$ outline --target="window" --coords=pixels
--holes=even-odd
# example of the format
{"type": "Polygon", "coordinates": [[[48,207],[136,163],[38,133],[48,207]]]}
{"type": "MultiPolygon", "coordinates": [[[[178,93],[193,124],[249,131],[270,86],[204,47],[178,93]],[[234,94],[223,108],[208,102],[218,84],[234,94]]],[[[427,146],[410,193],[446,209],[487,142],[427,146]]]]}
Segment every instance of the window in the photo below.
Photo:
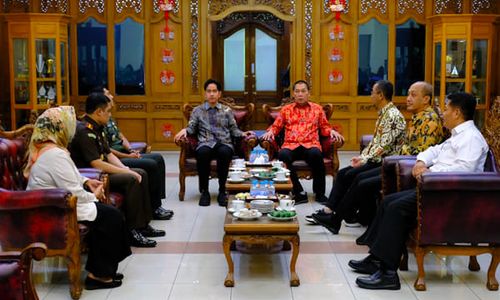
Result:
{"type": "Polygon", "coordinates": [[[136,22],[128,17],[124,22],[115,25],[115,79],[116,85],[115,87],[117,95],[145,95],[144,76],[144,25],[136,22]]]}
{"type": "Polygon", "coordinates": [[[387,25],[382,24],[372,18],[370,21],[359,26],[358,61],[358,95],[370,95],[372,86],[377,80],[387,79],[388,37],[388,30],[387,25]]]}
{"type": "Polygon", "coordinates": [[[425,79],[425,26],[417,23],[411,19],[407,21],[407,22],[396,27],[396,50],[395,55],[396,57],[395,96],[406,96],[408,93],[409,86],[416,81],[421,81],[425,79]]]}
{"type": "Polygon", "coordinates": [[[77,45],[78,67],[78,95],[87,95],[92,88],[99,85],[107,86],[108,84],[107,44],[106,36],[107,32],[105,24],[100,23],[91,17],[88,20],[77,25],[77,45]]]}
{"type": "Polygon", "coordinates": [[[244,91],[245,89],[245,41],[245,30],[244,28],[234,33],[224,40],[224,91],[244,91]]]}

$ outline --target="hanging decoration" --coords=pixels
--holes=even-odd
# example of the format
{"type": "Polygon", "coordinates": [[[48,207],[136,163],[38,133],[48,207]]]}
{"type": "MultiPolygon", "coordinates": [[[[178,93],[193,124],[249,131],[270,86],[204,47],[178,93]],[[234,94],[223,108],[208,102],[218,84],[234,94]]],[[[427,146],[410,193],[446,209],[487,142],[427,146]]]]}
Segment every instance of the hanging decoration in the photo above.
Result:
{"type": "Polygon", "coordinates": [[[330,0],[330,10],[335,13],[335,18],[338,22],[340,19],[340,14],[344,11],[345,7],[345,0],[330,0]]]}
{"type": "Polygon", "coordinates": [[[331,50],[330,57],[329,57],[332,62],[336,62],[341,61],[343,57],[341,49],[336,47],[331,50]]]}
{"type": "Polygon", "coordinates": [[[164,31],[165,35],[169,35],[170,31],[171,32],[169,27],[168,26],[169,14],[174,8],[175,3],[174,0],[159,0],[159,6],[160,10],[164,12],[165,26],[164,31]]]}
{"type": "Polygon", "coordinates": [[[332,27],[329,34],[330,40],[334,41],[335,40],[343,40],[344,38],[344,33],[342,25],[337,23],[336,25],[332,27]]]}
{"type": "Polygon", "coordinates": [[[171,49],[167,48],[163,48],[162,51],[162,62],[166,64],[170,63],[174,61],[174,51],[171,49]]]}
{"type": "Polygon", "coordinates": [[[339,70],[336,69],[329,72],[328,76],[329,82],[333,84],[340,83],[343,79],[343,73],[339,70]]]}
{"type": "MultiPolygon", "coordinates": [[[[340,22],[341,13],[345,11],[346,7],[345,0],[329,0],[329,7],[333,14],[335,12],[335,25],[331,29],[329,34],[330,40],[334,41],[339,39],[339,41],[344,39],[344,31],[342,26],[340,22]]],[[[335,63],[340,62],[343,58],[343,53],[342,49],[339,44],[335,45],[332,49],[329,54],[329,60],[335,63]]],[[[335,84],[340,83],[343,79],[343,75],[341,70],[339,70],[337,65],[337,67],[328,73],[328,79],[330,83],[335,84]]]]}
{"type": "Polygon", "coordinates": [[[162,126],[162,135],[166,138],[170,138],[172,137],[173,127],[174,127],[173,124],[169,123],[164,123],[162,126]]]}
{"type": "Polygon", "coordinates": [[[160,80],[163,85],[172,85],[175,81],[175,75],[173,71],[171,70],[162,70],[160,73],[160,80]]]}

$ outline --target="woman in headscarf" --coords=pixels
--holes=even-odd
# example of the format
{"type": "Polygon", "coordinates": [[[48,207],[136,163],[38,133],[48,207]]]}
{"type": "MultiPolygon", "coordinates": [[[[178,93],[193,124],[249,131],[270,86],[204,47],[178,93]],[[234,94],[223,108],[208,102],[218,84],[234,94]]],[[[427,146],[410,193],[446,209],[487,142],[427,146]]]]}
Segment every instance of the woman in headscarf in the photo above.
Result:
{"type": "Polygon", "coordinates": [[[88,257],[85,269],[89,272],[85,282],[85,289],[93,289],[113,288],[120,286],[124,274],[117,273],[118,263],[131,254],[126,227],[123,216],[116,208],[99,202],[98,199],[103,196],[103,185],[100,181],[86,178],[80,175],[66,148],[74,135],[76,127],[76,118],[74,108],[69,105],[47,109],[36,121],[35,126],[28,149],[28,160],[24,172],[28,180],[27,189],[62,188],[67,190],[77,197],[77,221],[87,224],[90,230],[87,237],[88,247],[88,257]],[[84,186],[90,191],[85,191],[84,186]]]}

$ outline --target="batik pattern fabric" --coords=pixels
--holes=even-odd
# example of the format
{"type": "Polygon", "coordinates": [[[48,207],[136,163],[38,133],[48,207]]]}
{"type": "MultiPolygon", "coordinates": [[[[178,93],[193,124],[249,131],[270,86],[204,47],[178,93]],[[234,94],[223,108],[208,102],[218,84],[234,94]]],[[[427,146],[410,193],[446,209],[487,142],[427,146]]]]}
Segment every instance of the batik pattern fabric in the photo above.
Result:
{"type": "Polygon", "coordinates": [[[399,154],[405,141],[406,130],[406,123],[404,117],[393,103],[391,101],[379,111],[374,132],[374,137],[367,147],[361,152],[361,159],[364,164],[369,161],[375,163],[381,163],[383,157],[391,155],[399,154]]]}
{"type": "Polygon", "coordinates": [[[302,146],[308,149],[314,147],[315,147],[321,150],[319,135],[324,136],[329,136],[332,128],[327,119],[322,107],[314,102],[308,102],[304,105],[301,105],[294,103],[284,106],[274,122],[267,130],[271,131],[276,137],[283,128],[285,131],[284,141],[282,148],[293,150],[300,146],[302,146]]]}
{"type": "Polygon", "coordinates": [[[218,102],[213,108],[206,101],[205,103],[194,108],[191,114],[186,130],[188,135],[197,135],[198,143],[197,149],[203,146],[207,146],[213,148],[217,143],[224,144],[234,149],[232,141],[233,138],[238,138],[243,136],[243,132],[238,128],[231,108],[218,102]]]}
{"type": "Polygon", "coordinates": [[[434,145],[441,143],[446,137],[441,118],[432,107],[429,107],[424,110],[413,115],[411,120],[408,125],[408,130],[405,143],[402,148],[400,154],[405,155],[416,155],[421,152],[434,145]]]}

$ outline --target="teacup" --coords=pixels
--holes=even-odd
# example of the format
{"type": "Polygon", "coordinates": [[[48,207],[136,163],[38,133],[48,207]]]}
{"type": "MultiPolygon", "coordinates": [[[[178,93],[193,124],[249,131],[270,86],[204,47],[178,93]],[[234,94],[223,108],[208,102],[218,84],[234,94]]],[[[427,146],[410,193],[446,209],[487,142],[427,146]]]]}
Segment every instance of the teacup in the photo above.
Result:
{"type": "Polygon", "coordinates": [[[284,171],[278,171],[274,173],[275,175],[275,179],[282,181],[287,179],[286,176],[286,172],[284,171]]]}
{"type": "Polygon", "coordinates": [[[280,199],[279,202],[279,207],[284,210],[290,210],[294,207],[295,201],[290,199],[280,199]]]}
{"type": "Polygon", "coordinates": [[[245,201],[241,200],[232,200],[231,202],[231,206],[235,212],[238,211],[239,211],[245,208],[245,201]]]}
{"type": "Polygon", "coordinates": [[[243,159],[233,159],[233,167],[245,167],[245,160],[243,159]]]}
{"type": "Polygon", "coordinates": [[[276,161],[272,161],[272,167],[275,168],[279,169],[283,167],[283,162],[278,160],[274,160],[276,161]]]}
{"type": "Polygon", "coordinates": [[[231,181],[238,181],[242,179],[242,172],[240,171],[233,171],[229,172],[229,177],[231,181]]]}

